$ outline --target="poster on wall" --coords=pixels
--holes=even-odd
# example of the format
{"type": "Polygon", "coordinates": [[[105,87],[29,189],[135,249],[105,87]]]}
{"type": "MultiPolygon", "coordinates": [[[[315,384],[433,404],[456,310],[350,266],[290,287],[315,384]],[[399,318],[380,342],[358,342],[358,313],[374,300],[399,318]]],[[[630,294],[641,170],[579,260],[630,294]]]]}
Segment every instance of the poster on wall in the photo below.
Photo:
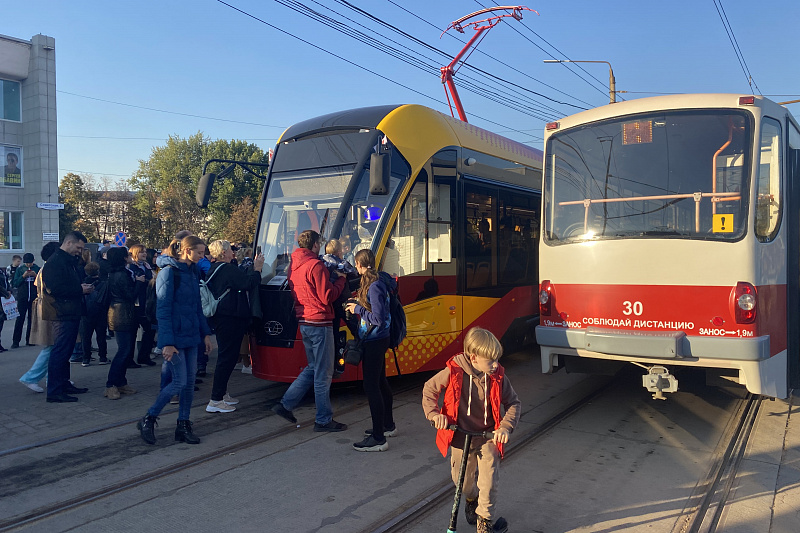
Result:
{"type": "Polygon", "coordinates": [[[22,187],[22,165],[21,148],[5,145],[0,145],[0,155],[2,156],[3,170],[2,181],[0,181],[0,185],[22,187]]]}

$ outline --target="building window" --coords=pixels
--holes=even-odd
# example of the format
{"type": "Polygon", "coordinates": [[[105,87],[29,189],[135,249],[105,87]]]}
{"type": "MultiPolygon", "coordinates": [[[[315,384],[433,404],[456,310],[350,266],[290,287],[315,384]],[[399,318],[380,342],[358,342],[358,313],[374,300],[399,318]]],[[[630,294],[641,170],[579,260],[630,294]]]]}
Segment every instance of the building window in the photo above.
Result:
{"type": "Polygon", "coordinates": [[[0,237],[0,250],[23,250],[22,237],[23,232],[22,223],[22,212],[2,212],[2,217],[0,224],[2,224],[2,237],[0,237]]]}
{"type": "Polygon", "coordinates": [[[21,98],[20,83],[16,81],[4,80],[0,79],[0,119],[15,121],[21,121],[21,98]]]}
{"type": "Polygon", "coordinates": [[[21,148],[7,145],[0,145],[0,157],[2,157],[3,169],[2,177],[0,175],[0,185],[18,187],[22,187],[22,165],[21,148]]]}

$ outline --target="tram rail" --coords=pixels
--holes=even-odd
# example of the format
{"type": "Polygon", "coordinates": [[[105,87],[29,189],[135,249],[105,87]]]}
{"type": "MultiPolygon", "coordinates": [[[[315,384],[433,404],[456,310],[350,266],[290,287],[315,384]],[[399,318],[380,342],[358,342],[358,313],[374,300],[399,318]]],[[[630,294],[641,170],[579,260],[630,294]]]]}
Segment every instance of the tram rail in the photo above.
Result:
{"type": "MultiPolygon", "coordinates": [[[[280,438],[300,429],[312,426],[314,422],[312,417],[310,420],[283,428],[217,448],[212,451],[148,471],[137,476],[99,487],[66,499],[44,505],[4,519],[0,519],[0,533],[13,531],[72,510],[135,488],[140,486],[202,465],[240,451],[280,438]]],[[[349,406],[337,409],[337,414],[346,414],[362,408],[366,405],[366,398],[361,398],[349,406]]],[[[419,387],[418,380],[413,380],[395,391],[396,395],[414,390],[419,387]]],[[[265,408],[266,415],[256,418],[249,418],[240,425],[252,423],[275,415],[270,410],[265,408]]],[[[107,430],[112,428],[96,428],[83,433],[88,434],[94,432],[107,430]]],[[[241,467],[240,463],[220,471],[223,472],[241,467]]],[[[77,437],[68,435],[60,441],[52,440],[59,442],[77,437]]],[[[123,422],[108,424],[114,427],[122,426],[123,422]]],[[[130,438],[138,440],[139,436],[135,434],[130,438]]],[[[275,384],[276,388],[285,384],[275,384]]],[[[319,434],[315,434],[309,438],[315,438],[319,434]]]]}

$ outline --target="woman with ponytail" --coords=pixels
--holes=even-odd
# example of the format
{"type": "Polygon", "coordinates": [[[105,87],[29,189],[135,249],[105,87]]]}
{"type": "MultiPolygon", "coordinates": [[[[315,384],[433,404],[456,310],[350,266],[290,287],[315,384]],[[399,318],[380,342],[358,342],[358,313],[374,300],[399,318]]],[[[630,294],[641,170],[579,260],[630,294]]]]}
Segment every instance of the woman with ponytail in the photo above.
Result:
{"type": "Polygon", "coordinates": [[[158,346],[172,378],[171,382],[161,390],[155,402],[137,425],[143,440],[149,444],[156,444],[154,429],[158,415],[174,395],[179,395],[179,409],[175,440],[197,445],[200,441],[193,433],[189,416],[194,394],[194,386],[197,367],[198,344],[204,343],[206,354],[211,351],[211,332],[201,307],[198,272],[196,264],[204,257],[205,244],[198,236],[190,235],[180,240],[175,239],[156,261],[161,269],[156,279],[158,346]]]}
{"type": "Polygon", "coordinates": [[[364,389],[368,399],[372,421],[372,428],[367,430],[364,440],[353,444],[354,450],[366,452],[384,451],[388,449],[387,436],[397,436],[397,431],[392,412],[393,396],[386,377],[385,366],[385,353],[389,349],[391,317],[389,303],[389,292],[395,290],[396,282],[386,272],[378,272],[375,268],[375,255],[370,249],[364,249],[357,252],[354,259],[357,272],[361,275],[361,283],[357,296],[357,303],[349,303],[346,310],[360,316],[359,337],[364,340],[363,347],[362,368],[364,389]]]}

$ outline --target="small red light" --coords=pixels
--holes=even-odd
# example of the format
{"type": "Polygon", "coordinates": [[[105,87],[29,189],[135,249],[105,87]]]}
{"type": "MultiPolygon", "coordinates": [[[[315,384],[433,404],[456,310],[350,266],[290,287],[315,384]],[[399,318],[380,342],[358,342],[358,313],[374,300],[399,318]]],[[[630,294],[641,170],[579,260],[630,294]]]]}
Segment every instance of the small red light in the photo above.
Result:
{"type": "Polygon", "coordinates": [[[721,317],[717,316],[712,319],[712,324],[715,326],[719,327],[724,325],[724,319],[721,317]]]}
{"type": "Polygon", "coordinates": [[[739,99],[739,105],[754,105],[755,101],[755,97],[753,96],[741,96],[739,99]]]}
{"type": "Polygon", "coordinates": [[[561,312],[559,315],[562,320],[566,320],[568,318],[568,314],[565,312],[561,312]]]}
{"type": "Polygon", "coordinates": [[[559,122],[551,122],[546,124],[546,130],[549,131],[555,130],[559,128],[560,126],[559,122]]]}
{"type": "Polygon", "coordinates": [[[543,280],[540,286],[539,297],[539,308],[541,316],[550,316],[552,312],[552,305],[554,297],[553,288],[549,280],[543,280]]]}
{"type": "Polygon", "coordinates": [[[735,321],[740,324],[749,324],[755,322],[757,311],[757,292],[755,288],[752,284],[745,282],[738,282],[733,295],[734,296],[732,304],[734,308],[735,321]]]}

